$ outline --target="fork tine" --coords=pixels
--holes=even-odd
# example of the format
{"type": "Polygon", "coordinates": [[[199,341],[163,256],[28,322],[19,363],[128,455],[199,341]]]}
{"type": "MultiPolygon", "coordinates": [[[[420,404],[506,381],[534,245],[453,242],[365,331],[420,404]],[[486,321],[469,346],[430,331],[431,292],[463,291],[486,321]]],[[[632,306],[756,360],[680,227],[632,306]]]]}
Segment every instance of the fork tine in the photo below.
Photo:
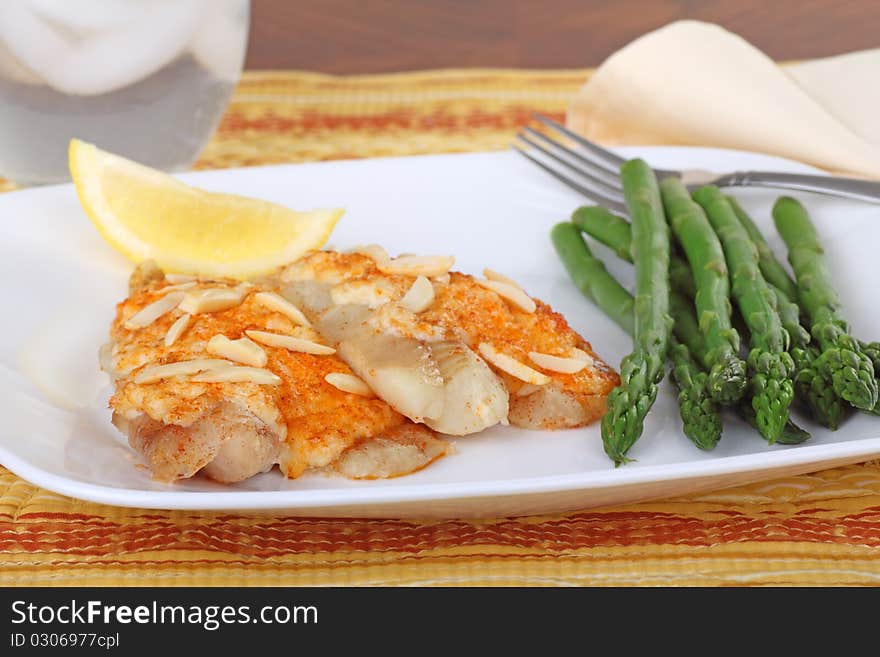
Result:
{"type": "Polygon", "coordinates": [[[516,144],[511,144],[515,151],[525,157],[548,173],[576,191],[595,202],[625,215],[628,214],[625,204],[618,200],[608,197],[589,188],[562,173],[538,159],[516,144]]]}
{"type": "Polygon", "coordinates": [[[601,168],[597,168],[597,164],[577,152],[564,146],[550,137],[527,126],[523,130],[533,136],[538,138],[543,142],[564,153],[568,156],[584,164],[587,168],[576,168],[570,163],[559,158],[520,134],[520,138],[529,143],[537,149],[569,167],[574,169],[583,176],[590,179],[610,192],[615,196],[622,198],[622,185],[617,171],[613,173],[601,168]]]}
{"type": "MultiPolygon", "coordinates": [[[[602,147],[570,130],[563,125],[541,114],[535,113],[533,118],[571,139],[596,157],[600,162],[590,162],[595,166],[601,166],[606,171],[619,175],[619,169],[626,159],[609,150],[602,147]]],[[[671,177],[681,178],[682,172],[677,170],[653,168],[655,174],[658,178],[671,177]]]]}
{"type": "Polygon", "coordinates": [[[538,121],[571,139],[595,156],[599,161],[594,164],[601,166],[607,171],[617,174],[619,174],[619,168],[626,160],[622,157],[610,151],[605,149],[577,134],[552,119],[536,113],[534,116],[538,121]]]}

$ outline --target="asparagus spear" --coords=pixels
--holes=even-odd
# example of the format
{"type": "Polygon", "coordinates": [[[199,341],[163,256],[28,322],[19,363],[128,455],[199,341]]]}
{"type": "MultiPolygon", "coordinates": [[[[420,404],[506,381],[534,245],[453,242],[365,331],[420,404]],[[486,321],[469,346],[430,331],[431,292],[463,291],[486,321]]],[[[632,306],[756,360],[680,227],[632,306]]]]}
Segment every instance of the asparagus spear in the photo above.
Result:
{"type": "MultiPolygon", "coordinates": [[[[553,243],[571,277],[583,294],[588,298],[632,336],[635,322],[632,297],[605,268],[602,262],[595,258],[585,243],[576,227],[570,223],[556,225],[550,233],[553,243]]],[[[712,401],[707,389],[707,376],[692,359],[686,347],[675,341],[671,354],[673,380],[679,391],[679,408],[685,435],[702,449],[710,449],[716,445],[721,435],[721,420],[718,406],[712,401]]],[[[677,302],[687,304],[687,300],[673,292],[677,302]]]]}
{"type": "MultiPolygon", "coordinates": [[[[706,348],[697,321],[694,309],[689,299],[673,291],[670,296],[670,308],[675,321],[675,335],[683,343],[687,345],[691,353],[698,359],[704,354],[706,348]]],[[[810,434],[798,426],[789,418],[786,422],[776,442],[783,444],[798,444],[810,438],[810,434]]],[[[760,431],[757,421],[757,416],[752,404],[751,398],[746,397],[734,406],[734,410],[751,426],[760,431]]]]}
{"type": "Polygon", "coordinates": [[[791,342],[789,351],[795,365],[794,387],[796,395],[809,410],[814,420],[826,427],[834,429],[838,427],[845,410],[844,403],[834,391],[830,380],[817,370],[813,363],[818,353],[810,341],[809,332],[800,324],[800,307],[786,296],[784,292],[771,284],[770,288],[776,297],[778,310],[783,327],[788,331],[791,342]]]}
{"type": "MultiPolygon", "coordinates": [[[[827,380],[812,367],[816,351],[808,345],[809,335],[799,322],[799,307],[777,288],[770,286],[777,298],[777,304],[783,326],[789,332],[791,339],[790,353],[795,364],[795,390],[816,421],[833,429],[838,427],[845,408],[827,380]]],[[[670,309],[675,321],[674,331],[679,340],[687,341],[691,356],[699,360],[698,354],[706,352],[694,312],[681,312],[691,303],[676,289],[693,296],[694,283],[689,266],[684,260],[671,255],[670,264],[670,309]]],[[[613,250],[621,258],[631,262],[630,247],[631,232],[629,222],[597,205],[578,209],[572,219],[580,228],[613,250]]],[[[809,434],[789,421],[777,441],[786,444],[804,441],[809,434]]],[[[735,410],[754,426],[755,414],[748,401],[737,406],[735,410]]],[[[754,230],[749,235],[756,241],[756,234],[764,245],[766,243],[757,228],[745,217],[754,230]]],[[[880,342],[872,352],[880,358],[880,342]]],[[[742,221],[744,213],[739,207],[738,218],[742,221]]],[[[787,281],[789,276],[782,270],[787,281]]],[[[747,230],[749,225],[743,222],[747,230]]]]}
{"type": "Polygon", "coordinates": [[[760,269],[777,299],[777,308],[783,326],[790,335],[790,353],[795,366],[794,384],[796,397],[806,406],[814,420],[826,427],[834,429],[838,427],[846,409],[844,403],[834,391],[830,380],[815,368],[814,361],[817,355],[815,348],[811,345],[809,333],[800,323],[800,308],[796,302],[798,293],[796,285],[774,254],[760,230],[733,196],[727,196],[728,201],[758,250],[760,269]]]}
{"type": "Polygon", "coordinates": [[[724,253],[716,235],[700,206],[693,202],[681,181],[675,178],[666,178],[660,185],[662,199],[672,230],[686,253],[696,285],[695,303],[700,327],[706,343],[706,359],[703,364],[709,371],[709,389],[714,399],[721,403],[729,404],[738,401],[744,394],[747,383],[746,364],[739,358],[740,336],[731,324],[731,307],[729,299],[729,279],[724,253]]]}
{"type": "Polygon", "coordinates": [[[704,209],[721,242],[731,274],[733,294],[751,335],[748,363],[751,377],[752,406],[755,412],[759,431],[771,444],[780,438],[789,414],[789,409],[794,393],[793,385],[794,363],[788,351],[789,337],[782,325],[776,308],[776,300],[759,269],[757,250],[724,195],[715,186],[703,186],[694,192],[694,198],[704,209]]]}
{"type": "MultiPolygon", "coordinates": [[[[810,410],[814,418],[820,423],[831,428],[837,428],[844,411],[843,406],[831,387],[812,365],[814,358],[813,351],[799,344],[797,340],[805,338],[809,343],[809,335],[800,324],[798,306],[790,301],[784,294],[773,288],[776,294],[783,327],[790,332],[792,340],[791,356],[795,364],[795,388],[798,395],[810,410]]],[[[690,340],[689,348],[692,354],[705,354],[705,346],[700,339],[699,348],[693,341],[693,337],[701,337],[697,322],[692,312],[682,312],[690,303],[679,291],[693,297],[695,288],[689,265],[673,255],[670,260],[670,283],[672,290],[670,298],[671,313],[675,320],[674,332],[680,340],[690,340]],[[692,327],[680,325],[690,321],[694,322],[692,327]],[[676,264],[680,273],[675,273],[676,264]]],[[[630,223],[599,206],[579,208],[572,220],[583,230],[611,248],[623,259],[630,261],[630,223]]]]}
{"type": "MultiPolygon", "coordinates": [[[[875,376],[878,380],[878,386],[880,386],[880,341],[869,342],[859,341],[859,345],[862,351],[872,363],[874,368],[875,376]]],[[[880,415],[880,395],[878,395],[878,401],[870,412],[876,415],[880,415]]]]}
{"type": "Polygon", "coordinates": [[[788,332],[791,345],[805,346],[810,343],[811,339],[809,333],[800,323],[800,308],[784,291],[768,281],[768,286],[775,298],[777,311],[783,328],[788,332]]]}
{"type": "Polygon", "coordinates": [[[572,223],[601,243],[613,250],[620,258],[632,263],[631,246],[631,227],[628,221],[614,214],[602,206],[584,206],[575,210],[571,218],[572,223]]]}
{"type": "Polygon", "coordinates": [[[670,340],[670,359],[672,363],[671,376],[679,392],[678,401],[685,435],[700,449],[711,450],[717,445],[722,433],[722,424],[718,405],[709,393],[709,375],[696,363],[687,347],[672,336],[670,340]]]}
{"type": "Polygon", "coordinates": [[[777,307],[783,327],[788,331],[791,342],[789,352],[795,365],[794,385],[796,395],[808,409],[814,420],[826,427],[836,430],[846,409],[844,403],[834,391],[831,381],[815,368],[814,361],[817,355],[814,347],[810,345],[810,334],[800,323],[800,308],[796,302],[798,293],[796,285],[770,248],[764,236],[735,198],[727,196],[728,201],[758,250],[760,269],[777,299],[777,307]]]}
{"type": "Polygon", "coordinates": [[[861,350],[859,343],[849,334],[847,325],[841,315],[841,302],[831,282],[831,278],[817,234],[804,207],[792,197],[780,197],[773,207],[774,222],[789,250],[789,261],[795,273],[800,302],[810,319],[810,330],[821,352],[814,365],[832,381],[834,392],[860,410],[872,410],[878,400],[878,387],[872,362],[861,350]]]}
{"type": "Polygon", "coordinates": [[[678,340],[685,344],[698,362],[704,362],[707,347],[698,323],[692,301],[674,288],[670,291],[670,313],[674,320],[673,330],[678,340]]]}
{"type": "Polygon", "coordinates": [[[740,222],[745,229],[758,251],[760,270],[766,281],[782,291],[789,300],[796,303],[798,299],[798,292],[796,284],[776,257],[760,230],[734,197],[727,195],[727,199],[740,222]]]}
{"type": "Polygon", "coordinates": [[[696,284],[689,264],[685,259],[677,255],[671,255],[669,273],[670,286],[691,298],[696,295],[696,284]]]}
{"type": "MultiPolygon", "coordinates": [[[[706,346],[691,300],[694,295],[688,295],[687,285],[684,290],[670,279],[669,302],[669,312],[675,320],[673,329],[678,340],[684,343],[696,361],[703,361],[706,353],[706,346]]],[[[618,238],[611,244],[603,242],[610,247],[624,260],[630,261],[630,225],[628,221],[598,206],[591,206],[580,210],[592,210],[587,215],[581,214],[577,225],[583,230],[601,241],[598,235],[610,235],[610,231],[596,230],[596,224],[583,221],[584,216],[590,216],[601,221],[617,222],[621,227],[616,231],[618,238]],[[601,212],[592,212],[593,208],[598,208],[601,212]]],[[[556,246],[557,250],[565,262],[568,253],[577,251],[579,256],[586,248],[586,253],[590,258],[594,257],[582,240],[577,240],[578,249],[556,246]]],[[[594,272],[596,267],[600,267],[602,276],[607,276],[610,280],[606,283],[610,287],[620,287],[619,283],[610,275],[601,262],[597,264],[590,263],[581,268],[594,272]]],[[[556,231],[563,232],[568,240],[570,231],[557,226],[554,230],[554,243],[556,243],[556,231]]],[[[610,316],[614,316],[603,304],[599,303],[599,307],[610,316]]],[[[626,326],[617,321],[632,336],[632,324],[626,326]]],[[[681,261],[683,266],[687,268],[690,276],[690,268],[686,262],[681,261]]],[[[592,278],[597,280],[601,275],[593,273],[592,278]]],[[[673,264],[670,257],[670,269],[673,264]]],[[[590,299],[589,293],[583,292],[590,299]]]]}
{"type": "MultiPolygon", "coordinates": [[[[811,434],[788,419],[785,424],[776,442],[780,444],[788,445],[799,444],[810,438],[811,434]]],[[[760,431],[755,410],[747,400],[743,400],[737,407],[738,414],[751,426],[760,431]]]]}
{"type": "MultiPolygon", "coordinates": [[[[869,343],[860,340],[859,344],[863,352],[872,362],[875,372],[875,376],[878,380],[878,386],[880,386],[880,342],[874,341],[869,343]]],[[[880,396],[878,396],[878,401],[870,412],[876,415],[880,415],[880,396]]]]}
{"type": "Polygon", "coordinates": [[[837,394],[828,378],[816,367],[816,360],[820,355],[818,349],[813,345],[807,346],[792,346],[790,352],[794,362],[796,372],[794,380],[796,395],[809,410],[811,415],[816,422],[833,430],[837,429],[847,410],[848,406],[837,394]]]}
{"type": "Polygon", "coordinates": [[[607,271],[601,260],[595,258],[582,238],[579,230],[574,224],[566,222],[555,225],[551,232],[551,238],[555,248],[571,278],[580,291],[595,304],[630,335],[634,334],[634,302],[631,294],[616,281],[607,271]]]}
{"type": "MultiPolygon", "coordinates": [[[[598,206],[584,206],[576,210],[572,216],[572,222],[585,232],[601,243],[613,250],[620,258],[628,262],[633,263],[631,251],[631,225],[627,220],[612,213],[604,207],[598,206]]],[[[670,258],[669,278],[671,286],[691,296],[695,295],[695,285],[688,262],[672,252],[670,258]]]]}
{"type": "Polygon", "coordinates": [[[632,252],[635,269],[635,316],[634,349],[620,364],[622,384],[613,390],[608,398],[608,409],[602,420],[602,436],[606,453],[619,465],[628,461],[626,454],[642,433],[644,420],[657,395],[657,387],[663,376],[672,322],[668,313],[669,297],[669,233],[661,202],[658,183],[652,169],[641,158],[626,161],[621,167],[621,176],[627,208],[632,219],[632,252]]]}
{"type": "Polygon", "coordinates": [[[869,342],[859,341],[859,345],[862,351],[872,362],[876,376],[880,376],[880,342],[869,342]]]}
{"type": "MultiPolygon", "coordinates": [[[[696,363],[705,357],[705,344],[690,299],[674,289],[670,291],[670,311],[674,319],[674,336],[670,341],[670,356],[673,361],[673,380],[679,390],[679,407],[685,434],[699,447],[709,449],[717,443],[720,437],[721,423],[720,410],[708,394],[706,373],[691,370],[690,366],[699,369],[696,363]],[[675,351],[683,346],[687,349],[691,359],[679,364],[688,366],[687,370],[676,371],[675,351]]],[[[634,322],[631,304],[628,311],[619,312],[620,305],[615,303],[608,307],[590,296],[589,290],[606,286],[630,296],[607,271],[601,262],[591,263],[595,258],[577,233],[556,227],[553,232],[554,243],[570,272],[582,269],[593,272],[589,275],[593,282],[592,286],[580,289],[609,316],[617,316],[619,325],[631,335],[634,322]],[[582,244],[584,248],[568,249],[563,243],[568,240],[582,244]]],[[[797,444],[809,438],[810,434],[788,419],[777,441],[782,444],[797,444]]],[[[756,415],[750,400],[743,400],[734,407],[738,414],[756,429],[756,415]]]]}
{"type": "MultiPolygon", "coordinates": [[[[771,289],[777,298],[777,306],[783,326],[790,334],[791,342],[790,352],[795,366],[794,384],[796,395],[808,409],[815,420],[824,426],[834,429],[838,427],[846,409],[829,382],[813,365],[816,356],[814,348],[808,346],[810,336],[800,323],[800,308],[780,290],[771,284],[771,289]]],[[[577,209],[572,219],[581,229],[611,248],[623,259],[630,261],[630,223],[598,205],[577,209]]],[[[689,332],[680,330],[679,323],[692,319],[694,324],[693,336],[699,334],[695,317],[681,312],[681,305],[690,303],[675,290],[679,290],[693,297],[694,284],[689,265],[681,259],[672,256],[670,260],[670,284],[673,291],[670,297],[671,312],[676,322],[674,330],[680,340],[685,339],[689,332]],[[681,269],[676,273],[676,264],[681,269]]],[[[870,352],[880,358],[880,343],[873,343],[874,349],[870,352]]],[[[706,352],[698,350],[691,343],[690,348],[692,355],[706,352]]],[[[763,236],[757,233],[763,243],[763,236]]],[[[743,215],[737,214],[741,221],[743,215]]]]}

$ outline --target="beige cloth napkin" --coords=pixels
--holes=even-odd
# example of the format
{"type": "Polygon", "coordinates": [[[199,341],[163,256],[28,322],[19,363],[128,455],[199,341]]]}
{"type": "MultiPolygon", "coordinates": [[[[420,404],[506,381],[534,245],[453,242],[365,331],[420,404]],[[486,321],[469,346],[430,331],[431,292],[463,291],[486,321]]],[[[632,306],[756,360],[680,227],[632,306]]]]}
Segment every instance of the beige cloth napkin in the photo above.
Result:
{"type": "Polygon", "coordinates": [[[608,58],[574,97],[568,109],[567,126],[591,139],[608,144],[682,144],[712,146],[763,152],[803,161],[825,169],[880,178],[880,49],[781,67],[743,39],[715,25],[694,21],[679,21],[642,36],[608,58]]]}

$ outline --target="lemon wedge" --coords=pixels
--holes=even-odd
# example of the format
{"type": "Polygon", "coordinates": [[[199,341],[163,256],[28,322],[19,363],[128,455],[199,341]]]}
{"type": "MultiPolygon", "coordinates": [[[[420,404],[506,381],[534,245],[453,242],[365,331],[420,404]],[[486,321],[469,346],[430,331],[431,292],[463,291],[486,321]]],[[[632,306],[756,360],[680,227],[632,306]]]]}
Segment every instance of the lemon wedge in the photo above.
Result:
{"type": "Polygon", "coordinates": [[[299,212],[265,201],[228,194],[209,192],[188,186],[164,173],[102,150],[91,144],[74,139],[69,146],[69,167],[82,206],[105,240],[135,263],[152,258],[167,272],[214,277],[248,278],[266,273],[301,256],[307,251],[320,248],[327,240],[343,212],[340,208],[299,212]]]}

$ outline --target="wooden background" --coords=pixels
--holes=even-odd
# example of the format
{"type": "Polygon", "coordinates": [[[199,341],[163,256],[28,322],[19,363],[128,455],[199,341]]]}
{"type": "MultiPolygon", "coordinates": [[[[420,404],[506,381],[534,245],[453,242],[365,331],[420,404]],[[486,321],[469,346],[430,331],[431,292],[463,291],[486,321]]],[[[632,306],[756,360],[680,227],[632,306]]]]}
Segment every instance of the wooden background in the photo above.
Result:
{"type": "Polygon", "coordinates": [[[776,59],[784,60],[831,55],[851,50],[880,47],[880,0],[252,0],[252,27],[247,68],[288,68],[338,73],[364,73],[450,67],[529,67],[544,68],[596,66],[608,55],[637,36],[676,19],[691,18],[715,22],[735,31],[776,59]]]}

